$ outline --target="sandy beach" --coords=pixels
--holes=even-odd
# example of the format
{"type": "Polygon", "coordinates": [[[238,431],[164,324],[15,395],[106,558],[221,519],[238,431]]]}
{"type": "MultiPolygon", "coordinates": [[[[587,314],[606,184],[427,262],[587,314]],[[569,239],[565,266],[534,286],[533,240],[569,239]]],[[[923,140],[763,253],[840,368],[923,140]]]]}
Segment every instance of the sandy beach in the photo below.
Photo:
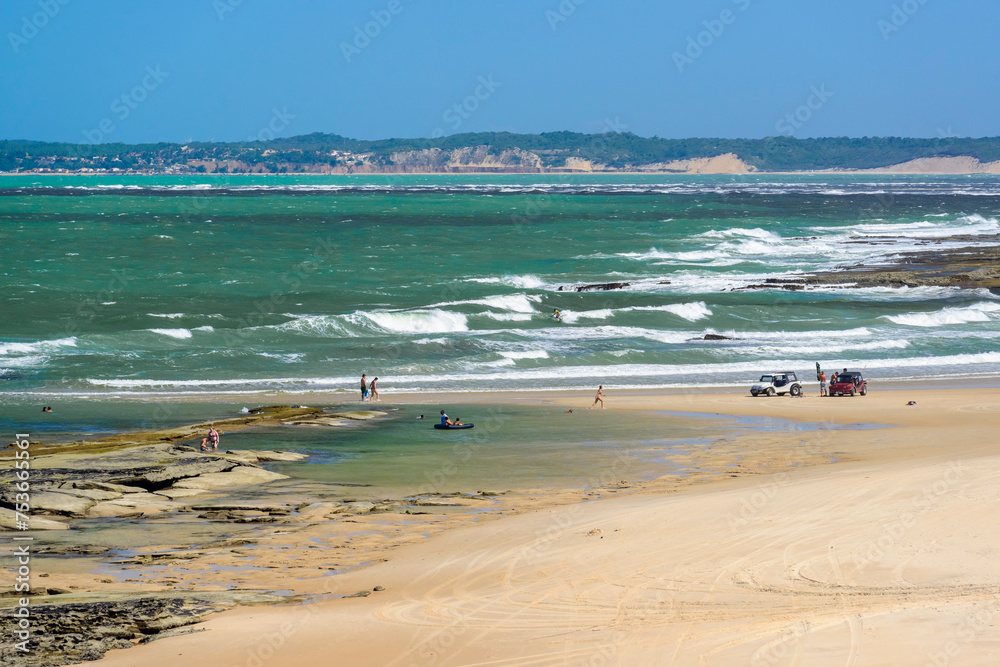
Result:
{"type": "MultiPolygon", "coordinates": [[[[713,444],[697,463],[699,473],[638,483],[622,480],[594,495],[576,491],[520,494],[508,502],[518,508],[471,520],[461,513],[393,526],[397,534],[374,564],[304,583],[294,550],[266,576],[255,576],[254,587],[313,593],[306,603],[232,609],[194,627],[199,631],[108,654],[98,665],[240,664],[437,665],[994,665],[1000,653],[1000,535],[995,531],[1000,463],[995,451],[1000,389],[905,390],[875,391],[863,398],[753,398],[736,394],[613,394],[608,397],[609,410],[652,410],[792,419],[805,430],[758,430],[713,444]]],[[[591,402],[582,395],[550,400],[577,410],[591,402]]]]}

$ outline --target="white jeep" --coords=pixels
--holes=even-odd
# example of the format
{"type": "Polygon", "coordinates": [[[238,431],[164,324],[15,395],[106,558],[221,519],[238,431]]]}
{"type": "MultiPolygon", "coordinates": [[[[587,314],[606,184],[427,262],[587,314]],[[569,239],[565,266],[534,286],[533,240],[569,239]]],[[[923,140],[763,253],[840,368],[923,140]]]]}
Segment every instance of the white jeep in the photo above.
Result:
{"type": "Polygon", "coordinates": [[[750,390],[751,395],[756,397],[760,395],[771,396],[784,394],[788,394],[796,397],[801,395],[802,391],[802,384],[797,378],[795,372],[775,372],[762,375],[759,381],[753,384],[750,390]]]}

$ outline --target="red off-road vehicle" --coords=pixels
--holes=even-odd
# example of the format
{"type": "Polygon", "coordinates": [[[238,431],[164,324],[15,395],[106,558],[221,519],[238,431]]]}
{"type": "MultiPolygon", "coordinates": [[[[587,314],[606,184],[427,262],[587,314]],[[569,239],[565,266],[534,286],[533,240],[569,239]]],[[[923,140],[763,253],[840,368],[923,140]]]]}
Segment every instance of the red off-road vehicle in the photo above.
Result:
{"type": "Polygon", "coordinates": [[[845,395],[854,396],[855,394],[866,395],[868,390],[867,381],[863,376],[861,372],[855,371],[843,371],[837,374],[836,382],[831,382],[829,386],[828,393],[830,397],[837,395],[841,396],[845,395]]]}

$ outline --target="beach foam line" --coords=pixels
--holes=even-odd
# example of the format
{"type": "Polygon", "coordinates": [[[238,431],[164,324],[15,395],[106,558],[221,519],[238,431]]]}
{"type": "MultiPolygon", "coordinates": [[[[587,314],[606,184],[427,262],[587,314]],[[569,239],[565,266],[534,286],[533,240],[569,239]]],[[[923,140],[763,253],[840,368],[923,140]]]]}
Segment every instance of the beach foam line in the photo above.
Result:
{"type": "MultiPolygon", "coordinates": [[[[635,364],[580,366],[561,365],[549,367],[500,371],[430,373],[386,373],[383,380],[385,387],[443,391],[457,389],[465,381],[483,389],[485,381],[498,381],[514,385],[526,382],[548,382],[554,380],[587,380],[580,384],[607,383],[606,378],[635,378],[635,384],[646,385],[678,376],[704,378],[738,374],[746,379],[734,383],[741,386],[765,371],[784,369],[800,371],[807,382],[812,383],[811,370],[814,366],[814,359],[791,358],[708,364],[635,364]]],[[[163,387],[168,388],[191,387],[209,390],[213,387],[250,387],[267,388],[324,387],[335,389],[353,386],[357,378],[353,376],[327,377],[185,380],[128,379],[86,379],[90,385],[122,389],[163,387]]],[[[858,359],[844,358],[827,361],[826,365],[831,368],[899,369],[904,368],[951,367],[1000,364],[1000,351],[935,357],[858,359]]],[[[720,382],[735,382],[730,378],[707,383],[706,386],[717,386],[720,382]]]]}

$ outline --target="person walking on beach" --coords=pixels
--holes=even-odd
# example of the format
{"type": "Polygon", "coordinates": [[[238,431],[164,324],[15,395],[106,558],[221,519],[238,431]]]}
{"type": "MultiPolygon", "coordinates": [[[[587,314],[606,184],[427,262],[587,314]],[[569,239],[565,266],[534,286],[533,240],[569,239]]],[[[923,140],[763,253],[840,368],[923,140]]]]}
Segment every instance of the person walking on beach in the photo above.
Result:
{"type": "Polygon", "coordinates": [[[362,374],[361,379],[361,401],[363,401],[367,398],[368,394],[368,387],[365,374],[362,374]]]}
{"type": "Polygon", "coordinates": [[[597,391],[594,402],[590,408],[591,409],[600,403],[602,410],[605,407],[604,402],[603,385],[600,385],[597,391]]]}
{"type": "Polygon", "coordinates": [[[379,377],[375,377],[371,382],[369,386],[370,397],[370,401],[380,400],[380,396],[377,390],[376,385],[379,377]]]}
{"type": "Polygon", "coordinates": [[[820,386],[820,396],[827,396],[827,377],[825,372],[821,372],[819,376],[820,386]]]}

